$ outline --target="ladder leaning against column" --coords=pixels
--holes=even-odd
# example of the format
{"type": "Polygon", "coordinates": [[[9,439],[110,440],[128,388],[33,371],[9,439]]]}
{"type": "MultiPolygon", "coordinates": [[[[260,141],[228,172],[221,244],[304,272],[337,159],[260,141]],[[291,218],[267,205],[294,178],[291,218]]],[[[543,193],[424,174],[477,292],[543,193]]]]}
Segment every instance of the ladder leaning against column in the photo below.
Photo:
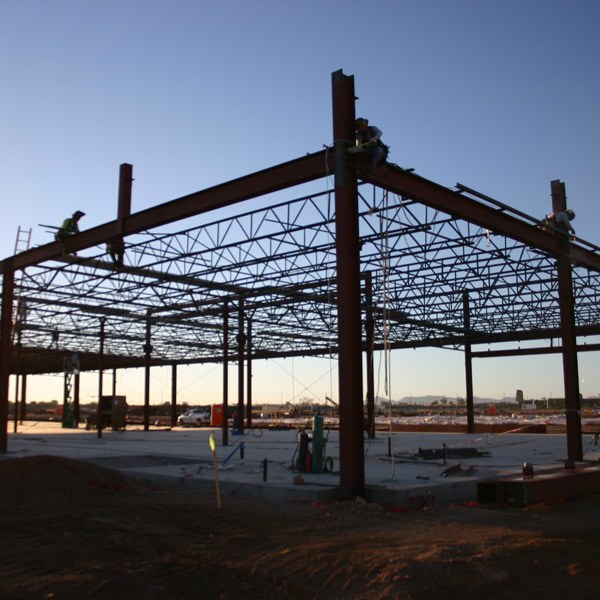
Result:
{"type": "MultiPolygon", "coordinates": [[[[25,269],[15,274],[14,287],[15,293],[14,298],[12,338],[11,342],[14,344],[15,335],[21,320],[25,315],[25,304],[21,299],[21,292],[25,275],[25,269]]],[[[25,229],[19,225],[15,245],[15,255],[29,249],[31,241],[32,229],[25,229]]]]}

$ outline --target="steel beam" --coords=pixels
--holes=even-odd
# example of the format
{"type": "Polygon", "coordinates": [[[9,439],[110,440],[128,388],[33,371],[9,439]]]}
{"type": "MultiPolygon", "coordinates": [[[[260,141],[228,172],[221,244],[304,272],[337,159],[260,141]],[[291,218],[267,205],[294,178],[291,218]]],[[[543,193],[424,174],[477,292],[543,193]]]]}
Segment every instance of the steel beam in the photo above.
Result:
{"type": "MultiPolygon", "coordinates": [[[[67,240],[68,249],[72,252],[81,250],[104,243],[113,238],[120,235],[126,236],[187,218],[239,202],[325,177],[333,167],[333,153],[321,151],[194,193],[179,198],[84,231],[67,240]]],[[[55,242],[25,251],[11,258],[13,269],[21,269],[63,256],[63,249],[60,243],[55,242]]],[[[4,268],[5,261],[0,262],[0,271],[4,268]]]]}
{"type": "MultiPolygon", "coordinates": [[[[543,354],[555,354],[563,352],[563,348],[559,346],[560,347],[546,347],[500,350],[490,350],[486,351],[472,352],[471,355],[474,358],[505,357],[510,356],[542,355],[543,354]]],[[[600,351],[600,344],[586,344],[584,345],[577,345],[576,348],[577,352],[596,351],[600,351]]]]}
{"type": "MultiPolygon", "coordinates": [[[[555,256],[564,254],[564,248],[557,236],[534,225],[519,219],[501,210],[491,207],[410,172],[388,164],[385,168],[378,166],[365,180],[400,196],[405,196],[438,210],[490,230],[493,233],[500,234],[519,241],[555,256]]],[[[600,273],[600,255],[575,244],[570,244],[571,259],[578,265],[600,273]]],[[[357,157],[363,167],[367,165],[367,158],[357,157]]]]}
{"type": "Polygon", "coordinates": [[[340,431],[340,490],[342,497],[363,496],[365,492],[364,471],[362,354],[361,292],[360,275],[358,195],[356,173],[350,167],[347,148],[352,145],[355,137],[354,77],[344,75],[341,70],[332,74],[333,115],[333,127],[335,158],[336,254],[337,274],[340,431]]]}

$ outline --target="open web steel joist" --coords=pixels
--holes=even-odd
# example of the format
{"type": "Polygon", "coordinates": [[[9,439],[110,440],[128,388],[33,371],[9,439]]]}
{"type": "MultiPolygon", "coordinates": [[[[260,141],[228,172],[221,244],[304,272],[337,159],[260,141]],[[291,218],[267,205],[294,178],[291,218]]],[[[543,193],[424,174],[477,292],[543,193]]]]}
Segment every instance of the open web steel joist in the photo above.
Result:
{"type": "MultiPolygon", "coordinates": [[[[243,305],[242,317],[252,335],[247,351],[252,359],[335,354],[340,357],[341,454],[350,452],[351,460],[342,461],[342,488],[360,492],[363,472],[355,467],[362,455],[362,378],[356,367],[363,350],[433,346],[463,347],[473,356],[472,345],[561,338],[562,343],[553,346],[564,352],[566,314],[573,313],[572,337],[600,334],[600,254],[594,245],[567,237],[517,210],[461,185],[451,190],[394,165],[379,166],[367,175],[368,158],[346,153],[353,137],[354,111],[354,78],[333,73],[334,147],[133,214],[121,209],[117,220],[89,229],[69,239],[67,256],[56,241],[2,260],[3,287],[0,390],[0,426],[5,431],[9,372],[27,374],[62,371],[65,357],[78,352],[81,370],[172,364],[223,362],[226,342],[233,345],[240,326],[230,316],[243,305]],[[123,236],[126,246],[124,267],[112,265],[104,243],[123,236]],[[573,283],[559,277],[559,264],[568,271],[573,283]],[[350,436],[343,430],[350,421],[350,436]],[[347,383],[348,371],[356,378],[347,383]]],[[[572,381],[576,362],[568,367],[570,382],[566,398],[578,393],[572,381]]]]}
{"type": "MultiPolygon", "coordinates": [[[[22,373],[62,372],[65,353],[80,352],[82,369],[97,369],[100,324],[105,323],[105,363],[106,367],[143,366],[147,322],[152,326],[152,364],[219,362],[223,359],[223,305],[226,300],[232,310],[243,296],[246,316],[252,323],[254,358],[337,353],[337,304],[333,192],[324,191],[172,232],[147,232],[127,237],[125,267],[115,268],[102,248],[86,257],[68,255],[27,268],[15,293],[19,304],[16,326],[22,373]]],[[[469,293],[471,343],[483,343],[560,337],[556,258],[536,248],[402,196],[363,183],[359,189],[361,271],[371,273],[376,348],[383,348],[384,316],[389,322],[389,343],[392,348],[463,345],[465,336],[463,294],[469,293]]],[[[600,334],[600,274],[584,268],[573,269],[577,329],[582,335],[600,334]]],[[[363,311],[368,310],[363,296],[363,311]]]]}

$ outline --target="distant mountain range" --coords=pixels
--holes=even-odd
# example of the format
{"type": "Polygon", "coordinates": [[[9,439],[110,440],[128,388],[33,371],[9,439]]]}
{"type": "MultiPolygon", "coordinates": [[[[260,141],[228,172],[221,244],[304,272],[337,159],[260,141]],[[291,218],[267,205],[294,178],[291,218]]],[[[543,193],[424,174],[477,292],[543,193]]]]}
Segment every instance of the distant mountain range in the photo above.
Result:
{"type": "MultiPolygon", "coordinates": [[[[434,402],[440,403],[441,400],[445,400],[449,403],[456,404],[457,397],[436,395],[417,396],[405,397],[399,400],[394,400],[393,403],[418,404],[431,404],[434,402]]],[[[492,398],[484,398],[474,397],[474,403],[497,403],[501,402],[516,403],[516,397],[506,397],[502,399],[492,398]]],[[[388,400],[378,397],[376,401],[379,403],[384,403],[388,400]]]]}

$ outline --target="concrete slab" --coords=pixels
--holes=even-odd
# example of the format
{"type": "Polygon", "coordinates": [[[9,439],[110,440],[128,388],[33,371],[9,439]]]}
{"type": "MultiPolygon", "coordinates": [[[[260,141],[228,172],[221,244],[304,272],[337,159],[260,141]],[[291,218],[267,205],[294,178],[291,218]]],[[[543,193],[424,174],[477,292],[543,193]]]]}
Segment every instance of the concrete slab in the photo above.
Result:
{"type": "MultiPolygon", "coordinates": [[[[0,461],[35,455],[52,455],[82,460],[119,470],[144,485],[154,487],[179,487],[183,489],[215,491],[215,475],[209,437],[212,432],[217,443],[218,473],[222,494],[237,497],[257,496],[276,502],[292,502],[328,500],[336,497],[339,480],[339,439],[337,431],[331,430],[327,435],[326,454],[333,459],[333,473],[297,473],[294,466],[297,453],[298,432],[294,430],[256,430],[243,436],[230,435],[228,447],[221,445],[221,432],[210,428],[153,428],[148,431],[138,428],[129,428],[125,431],[104,431],[100,439],[96,432],[79,429],[62,429],[60,423],[26,422],[17,433],[8,433],[8,453],[0,455],[0,461]],[[241,459],[240,444],[244,444],[244,459],[241,459]]],[[[536,474],[562,468],[567,454],[566,437],[562,435],[536,434],[391,433],[378,433],[375,440],[364,439],[365,463],[365,479],[369,500],[403,508],[477,501],[477,482],[521,473],[524,462],[532,464],[536,474]],[[420,452],[435,455],[429,459],[419,455],[419,449],[441,451],[444,446],[451,451],[445,461],[437,455],[441,452],[420,452]]],[[[597,463],[600,459],[600,445],[594,445],[594,435],[583,435],[585,463],[597,463]]]]}

